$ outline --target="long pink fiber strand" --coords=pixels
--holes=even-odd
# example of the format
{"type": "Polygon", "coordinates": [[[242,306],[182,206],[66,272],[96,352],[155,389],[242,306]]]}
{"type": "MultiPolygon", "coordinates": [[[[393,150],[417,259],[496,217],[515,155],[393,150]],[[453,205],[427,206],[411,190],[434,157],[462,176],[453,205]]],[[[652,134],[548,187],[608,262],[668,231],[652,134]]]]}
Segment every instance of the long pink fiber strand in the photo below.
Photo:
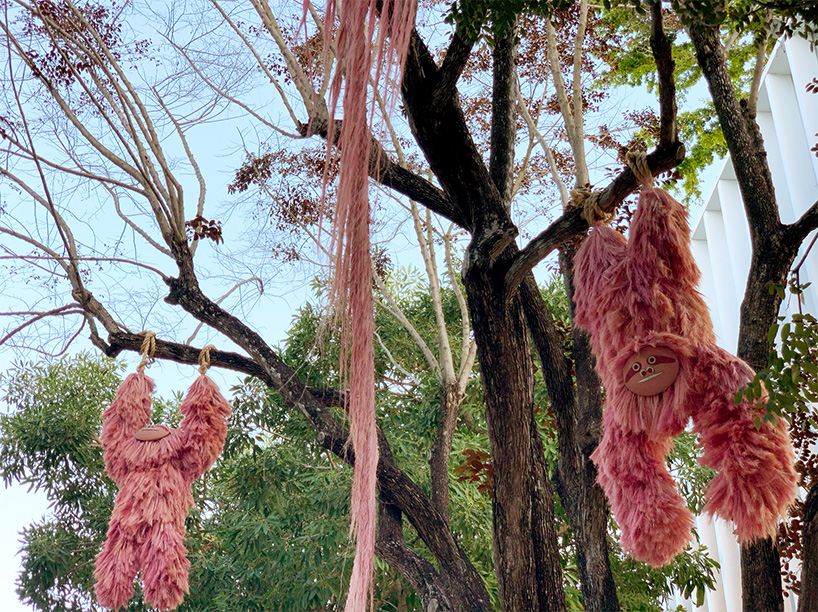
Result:
{"type": "Polygon", "coordinates": [[[375,0],[328,0],[325,20],[328,30],[339,15],[339,27],[337,43],[338,68],[330,90],[330,127],[343,88],[343,122],[338,142],[333,144],[334,128],[329,130],[329,152],[337,144],[340,149],[339,186],[332,231],[336,266],[331,300],[342,315],[341,371],[344,381],[349,380],[348,410],[355,463],[351,503],[351,532],[357,541],[354,563],[345,612],[364,612],[371,594],[374,563],[378,448],[375,412],[373,335],[374,327],[369,226],[370,210],[368,195],[371,127],[367,115],[367,95],[372,65],[373,37],[376,31],[375,83],[379,82],[384,65],[384,81],[389,84],[389,67],[394,59],[402,66],[414,22],[416,0],[385,0],[382,4],[379,27],[375,0]]]}

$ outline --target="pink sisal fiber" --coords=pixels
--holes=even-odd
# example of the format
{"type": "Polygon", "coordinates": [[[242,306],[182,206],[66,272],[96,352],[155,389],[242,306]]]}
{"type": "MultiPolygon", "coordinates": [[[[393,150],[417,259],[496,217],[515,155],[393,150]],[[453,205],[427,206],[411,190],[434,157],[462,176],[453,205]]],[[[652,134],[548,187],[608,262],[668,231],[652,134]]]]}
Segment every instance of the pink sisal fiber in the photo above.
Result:
{"type": "Polygon", "coordinates": [[[374,326],[369,229],[370,210],[368,196],[371,132],[367,115],[368,92],[373,51],[375,55],[375,83],[379,82],[383,70],[387,84],[392,60],[402,65],[414,23],[415,0],[385,0],[381,5],[380,27],[376,29],[377,13],[376,0],[331,0],[327,5],[326,23],[333,23],[338,11],[340,23],[337,42],[339,66],[331,86],[331,125],[343,85],[343,121],[338,142],[332,143],[333,130],[330,131],[329,151],[335,143],[340,147],[340,162],[338,196],[333,225],[333,237],[336,265],[332,297],[337,312],[342,313],[342,338],[341,367],[343,378],[350,380],[348,407],[352,445],[355,458],[351,505],[351,531],[356,541],[355,559],[345,608],[346,612],[364,612],[370,595],[374,562],[378,449],[375,409],[373,336],[374,326]],[[373,49],[372,38],[377,30],[377,38],[373,49]]]}
{"type": "Polygon", "coordinates": [[[589,331],[597,368],[607,392],[603,419],[604,435],[592,458],[598,469],[598,481],[608,497],[622,533],[622,546],[631,556],[657,567],[666,564],[687,546],[693,519],[664,463],[673,437],[681,433],[691,417],[703,451],[701,463],[718,471],[708,487],[705,512],[733,522],[740,543],[775,534],[778,520],[795,497],[797,479],[794,467],[794,453],[782,418],[755,428],[755,417],[764,415],[764,407],[744,401],[734,406],[734,393],[755,376],[748,364],[715,345],[715,338],[707,307],[696,289],[700,275],[689,247],[689,229],[684,208],[665,192],[644,184],[627,240],[617,231],[599,224],[575,255],[576,323],[589,331]],[[622,371],[630,356],[646,346],[672,349],[679,361],[679,374],[672,386],[656,396],[639,396],[625,388],[622,371]]]}
{"type": "Polygon", "coordinates": [[[95,587],[98,602],[110,610],[126,606],[133,593],[133,580],[141,568],[145,602],[160,610],[169,610],[179,606],[188,590],[188,561],[184,544],[186,514],[193,503],[190,485],[214,463],[224,444],[227,428],[225,419],[230,413],[230,406],[210,379],[202,374],[193,384],[181,404],[182,424],[161,440],[146,442],[137,440],[133,435],[148,423],[151,415],[151,395],[156,385],[142,371],[128,375],[118,389],[114,402],[103,414],[104,421],[100,438],[103,447],[106,470],[119,489],[110,521],[106,540],[96,560],[95,587]]]}

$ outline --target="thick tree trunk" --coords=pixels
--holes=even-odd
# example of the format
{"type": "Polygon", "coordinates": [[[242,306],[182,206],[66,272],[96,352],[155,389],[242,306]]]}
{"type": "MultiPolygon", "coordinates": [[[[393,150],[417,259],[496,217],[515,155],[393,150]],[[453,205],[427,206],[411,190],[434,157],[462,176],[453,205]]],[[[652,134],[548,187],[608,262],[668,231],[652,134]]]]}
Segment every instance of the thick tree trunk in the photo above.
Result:
{"type": "Polygon", "coordinates": [[[547,483],[544,461],[538,461],[543,449],[535,450],[534,444],[541,446],[540,438],[532,436],[533,410],[533,366],[520,300],[516,299],[507,305],[501,283],[493,279],[483,257],[473,251],[482,249],[474,240],[470,246],[464,279],[478,350],[494,472],[492,492],[495,567],[503,611],[537,610],[565,610],[565,602],[558,560],[556,536],[553,532],[553,503],[547,483]],[[551,568],[542,554],[552,557],[551,568]]]}
{"type": "Polygon", "coordinates": [[[578,403],[569,365],[552,319],[530,273],[520,289],[527,320],[543,369],[543,374],[555,414],[558,431],[558,467],[557,488],[574,534],[585,610],[589,612],[613,612],[620,609],[609,561],[607,539],[608,511],[604,494],[596,482],[596,470],[589,458],[601,436],[601,388],[593,368],[593,359],[584,333],[574,340],[574,354],[577,367],[578,403]]]}
{"type": "MultiPolygon", "coordinates": [[[[512,611],[537,610],[563,610],[565,605],[556,537],[548,507],[553,501],[543,468],[532,445],[533,397],[533,370],[527,333],[519,300],[506,300],[504,278],[516,230],[508,215],[503,199],[471,138],[448,70],[453,64],[436,65],[421,39],[414,33],[404,71],[402,89],[411,129],[449,200],[455,204],[456,214],[472,234],[464,265],[464,281],[479,357],[494,468],[493,497],[494,552],[502,609],[512,611]]],[[[497,166],[499,182],[508,167],[505,162],[497,166]]]]}

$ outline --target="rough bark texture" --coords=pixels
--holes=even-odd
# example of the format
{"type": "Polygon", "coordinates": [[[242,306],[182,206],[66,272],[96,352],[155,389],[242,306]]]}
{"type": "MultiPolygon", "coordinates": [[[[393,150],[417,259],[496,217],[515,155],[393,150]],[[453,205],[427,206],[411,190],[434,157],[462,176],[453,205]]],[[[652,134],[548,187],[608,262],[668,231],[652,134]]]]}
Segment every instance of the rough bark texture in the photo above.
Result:
{"type": "Polygon", "coordinates": [[[798,612],[807,612],[818,610],[818,484],[814,484],[811,489],[805,502],[804,515],[804,539],[803,546],[804,556],[801,576],[802,588],[799,597],[798,612]]]}
{"type": "MultiPolygon", "coordinates": [[[[462,271],[480,361],[494,472],[492,496],[495,562],[503,610],[562,610],[565,604],[553,520],[552,501],[543,463],[537,458],[543,449],[533,446],[533,373],[528,338],[520,302],[506,299],[503,280],[507,262],[517,249],[510,244],[517,231],[508,215],[501,192],[479,154],[469,134],[455,89],[440,89],[441,74],[420,38],[415,35],[410,46],[402,89],[412,131],[450,201],[455,203],[472,234],[462,271]]],[[[498,151],[506,150],[507,129],[497,128],[498,151]]],[[[504,182],[507,170],[498,170],[497,181],[504,182]]],[[[506,161],[496,167],[508,168],[506,161]]]]}
{"type": "Polygon", "coordinates": [[[435,440],[431,448],[430,467],[432,503],[448,523],[450,515],[449,510],[449,462],[452,444],[456,427],[459,407],[464,396],[461,392],[457,383],[442,384],[439,396],[440,405],[435,440]]]}
{"type": "MultiPolygon", "coordinates": [[[[543,374],[555,414],[558,431],[558,455],[557,490],[574,534],[584,607],[589,612],[611,612],[620,609],[608,556],[607,535],[608,515],[607,502],[601,489],[596,483],[596,470],[589,458],[601,436],[601,398],[600,385],[590,361],[590,377],[585,366],[581,377],[577,370],[577,391],[572,383],[571,366],[564,353],[560,338],[532,275],[528,276],[520,289],[529,328],[543,368],[543,374]]],[[[581,360],[593,360],[587,341],[574,337],[574,356],[579,369],[581,360]]]]}

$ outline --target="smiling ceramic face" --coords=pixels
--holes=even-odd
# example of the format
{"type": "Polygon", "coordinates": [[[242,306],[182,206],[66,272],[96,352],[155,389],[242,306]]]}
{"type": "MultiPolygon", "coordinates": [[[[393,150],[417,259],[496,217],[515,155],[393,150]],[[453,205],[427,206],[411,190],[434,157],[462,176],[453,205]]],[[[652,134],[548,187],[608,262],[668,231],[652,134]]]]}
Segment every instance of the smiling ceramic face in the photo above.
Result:
{"type": "Polygon", "coordinates": [[[161,439],[170,434],[169,428],[163,425],[147,425],[135,433],[134,436],[137,440],[144,441],[153,441],[161,439]]]}
{"type": "Polygon", "coordinates": [[[665,348],[653,347],[643,349],[630,358],[623,369],[623,375],[625,386],[634,393],[641,396],[649,396],[661,393],[673,384],[679,372],[679,363],[677,358],[671,350],[665,348]]]}

